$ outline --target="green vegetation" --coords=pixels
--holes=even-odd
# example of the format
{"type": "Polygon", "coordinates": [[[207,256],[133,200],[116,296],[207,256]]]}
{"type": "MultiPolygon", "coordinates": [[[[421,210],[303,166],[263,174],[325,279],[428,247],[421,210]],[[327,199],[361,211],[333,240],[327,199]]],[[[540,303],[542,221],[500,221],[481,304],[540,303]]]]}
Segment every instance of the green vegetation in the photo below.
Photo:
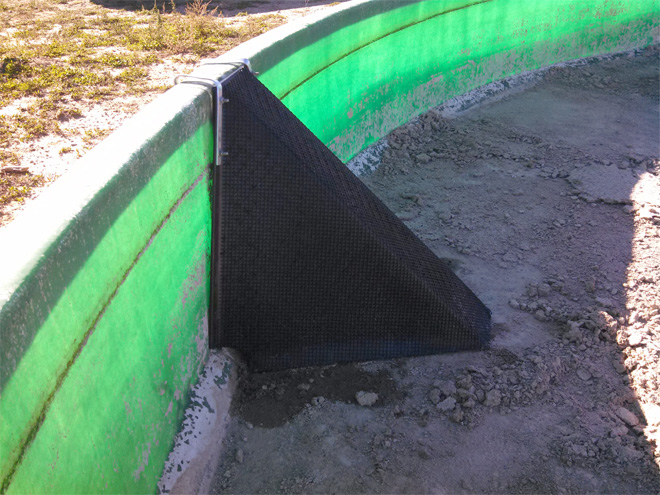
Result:
{"type": "MultiPolygon", "coordinates": [[[[45,184],[46,181],[42,175],[32,175],[28,172],[20,173],[12,173],[0,172],[0,207],[2,209],[13,202],[23,202],[27,196],[29,197],[34,187],[39,187],[45,184]]],[[[0,218],[3,213],[0,209],[0,218]]]]}
{"type": "MultiPolygon", "coordinates": [[[[160,93],[169,87],[161,82],[150,83],[150,73],[164,62],[171,61],[191,67],[201,58],[217,56],[240,43],[284,22],[281,16],[243,17],[240,23],[230,24],[217,9],[212,9],[202,0],[194,0],[180,13],[173,3],[135,11],[126,11],[101,7],[87,0],[0,0],[0,167],[19,164],[21,159],[13,149],[16,144],[51,134],[66,136],[76,133],[59,124],[84,116],[84,109],[100,102],[136,95],[160,93]]],[[[17,182],[10,195],[3,189],[0,213],[8,201],[19,201],[33,187],[17,182]]],[[[94,131],[82,137],[86,145],[92,146],[108,132],[94,131]]],[[[18,180],[19,176],[13,174],[3,177],[4,181],[18,180]]],[[[60,154],[67,154],[70,148],[64,147],[60,154]]]]}

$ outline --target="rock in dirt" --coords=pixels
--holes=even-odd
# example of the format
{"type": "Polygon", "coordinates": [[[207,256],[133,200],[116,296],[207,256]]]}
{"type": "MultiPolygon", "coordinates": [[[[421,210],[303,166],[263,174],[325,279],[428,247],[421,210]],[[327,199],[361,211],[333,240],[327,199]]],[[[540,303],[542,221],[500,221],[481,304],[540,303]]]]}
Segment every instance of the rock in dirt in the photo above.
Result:
{"type": "Polygon", "coordinates": [[[368,407],[372,406],[377,402],[379,398],[378,394],[372,392],[361,391],[357,392],[355,397],[357,402],[360,406],[368,407]]]}
{"type": "Polygon", "coordinates": [[[440,394],[441,394],[439,389],[432,389],[429,395],[429,399],[434,406],[440,402],[440,394]]]}
{"type": "Polygon", "coordinates": [[[456,408],[450,416],[449,419],[454,422],[456,423],[460,423],[464,418],[464,414],[462,410],[458,408],[456,408]]]}
{"type": "Polygon", "coordinates": [[[437,409],[444,412],[452,411],[455,407],[456,403],[456,400],[452,397],[448,397],[443,401],[437,404],[437,409]]]}
{"type": "Polygon", "coordinates": [[[424,153],[423,153],[416,155],[416,159],[420,162],[423,163],[427,163],[431,160],[430,156],[424,153]]]}
{"type": "Polygon", "coordinates": [[[637,332],[631,334],[628,338],[628,345],[631,347],[636,347],[642,344],[643,340],[643,337],[641,333],[637,332]]]}
{"type": "Polygon", "coordinates": [[[639,421],[637,417],[634,413],[623,407],[620,407],[615,410],[615,414],[626,424],[631,427],[638,425],[639,421]]]}
{"type": "Polygon", "coordinates": [[[584,368],[580,368],[576,371],[578,376],[581,380],[586,381],[590,380],[592,377],[591,373],[586,369],[584,368]]]}
{"type": "Polygon", "coordinates": [[[612,362],[614,368],[619,374],[623,374],[626,372],[626,368],[623,363],[619,360],[618,359],[612,362]]]}
{"type": "Polygon", "coordinates": [[[593,197],[603,202],[611,204],[626,204],[630,202],[629,194],[634,187],[637,179],[627,169],[623,170],[616,168],[587,167],[574,170],[570,175],[570,181],[579,192],[593,197]]]}
{"type": "Polygon", "coordinates": [[[488,407],[495,407],[501,404],[501,393],[498,389],[494,389],[487,392],[485,400],[484,405],[488,407]]]}
{"type": "Polygon", "coordinates": [[[453,381],[446,381],[439,384],[439,388],[443,395],[448,396],[450,396],[456,393],[457,389],[453,381]]]}
{"type": "Polygon", "coordinates": [[[460,376],[456,379],[455,383],[457,388],[462,389],[468,389],[471,387],[472,383],[472,379],[470,375],[466,374],[467,375],[460,376]]]}
{"type": "Polygon", "coordinates": [[[539,285],[537,290],[540,297],[547,297],[551,294],[551,289],[550,285],[546,283],[543,283],[539,285]]]}

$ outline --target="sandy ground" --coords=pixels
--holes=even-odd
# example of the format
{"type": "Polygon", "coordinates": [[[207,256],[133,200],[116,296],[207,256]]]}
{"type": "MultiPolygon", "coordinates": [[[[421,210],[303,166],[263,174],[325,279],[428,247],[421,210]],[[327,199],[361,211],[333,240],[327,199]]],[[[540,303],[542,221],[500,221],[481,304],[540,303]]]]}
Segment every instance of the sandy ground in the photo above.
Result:
{"type": "Polygon", "coordinates": [[[351,165],[372,164],[378,168],[362,177],[369,187],[462,278],[493,311],[493,338],[490,350],[243,376],[233,407],[231,421],[213,486],[217,493],[660,493],[660,193],[659,50],[652,50],[557,67],[494,85],[447,104],[397,130],[351,165]],[[358,391],[378,395],[374,404],[357,401],[358,391]]]}

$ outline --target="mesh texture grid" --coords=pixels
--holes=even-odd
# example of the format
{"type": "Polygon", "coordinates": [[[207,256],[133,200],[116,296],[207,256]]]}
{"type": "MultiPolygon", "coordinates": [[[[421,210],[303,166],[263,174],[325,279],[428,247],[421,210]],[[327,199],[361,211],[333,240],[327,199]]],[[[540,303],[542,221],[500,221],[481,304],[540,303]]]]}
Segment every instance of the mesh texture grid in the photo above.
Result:
{"type": "Polygon", "coordinates": [[[228,103],[223,104],[224,148],[230,153],[224,160],[219,187],[221,191],[221,233],[213,255],[218,256],[212,303],[215,310],[210,341],[215,347],[233,347],[243,354],[251,370],[262,371],[347,362],[480,349],[488,344],[490,332],[490,310],[356,177],[283,104],[244,67],[222,84],[228,103]]]}

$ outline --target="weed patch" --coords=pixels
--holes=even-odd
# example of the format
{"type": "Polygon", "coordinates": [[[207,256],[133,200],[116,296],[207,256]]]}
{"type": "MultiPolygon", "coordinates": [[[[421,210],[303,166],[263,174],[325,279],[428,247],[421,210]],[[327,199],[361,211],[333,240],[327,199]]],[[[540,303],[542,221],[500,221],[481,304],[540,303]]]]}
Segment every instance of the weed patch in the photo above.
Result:
{"type": "Polygon", "coordinates": [[[22,203],[33,194],[34,188],[43,186],[46,182],[45,178],[40,175],[32,175],[29,173],[8,173],[0,171],[0,217],[4,214],[7,206],[14,202],[22,203]]]}

